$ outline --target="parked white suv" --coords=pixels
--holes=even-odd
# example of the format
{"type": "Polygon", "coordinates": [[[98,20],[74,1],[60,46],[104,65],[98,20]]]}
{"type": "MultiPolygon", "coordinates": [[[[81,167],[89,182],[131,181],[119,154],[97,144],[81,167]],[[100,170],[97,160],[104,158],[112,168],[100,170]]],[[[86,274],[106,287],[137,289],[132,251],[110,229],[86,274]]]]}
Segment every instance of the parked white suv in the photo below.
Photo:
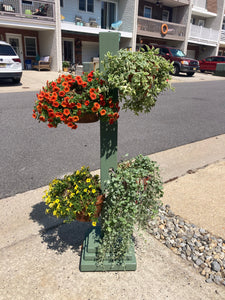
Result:
{"type": "Polygon", "coordinates": [[[15,51],[10,44],[6,43],[7,42],[0,41],[0,79],[12,79],[14,83],[19,83],[22,75],[22,66],[21,61],[19,57],[16,53],[15,51]]]}

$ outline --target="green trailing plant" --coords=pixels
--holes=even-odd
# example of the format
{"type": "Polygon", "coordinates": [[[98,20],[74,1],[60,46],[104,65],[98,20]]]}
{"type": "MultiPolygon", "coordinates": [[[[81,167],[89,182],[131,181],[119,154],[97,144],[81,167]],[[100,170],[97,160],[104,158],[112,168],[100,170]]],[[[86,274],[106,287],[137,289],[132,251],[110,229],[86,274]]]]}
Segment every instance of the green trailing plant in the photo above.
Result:
{"type": "Polygon", "coordinates": [[[103,262],[103,261],[107,254],[110,254],[110,258],[114,261],[122,263],[126,254],[129,249],[135,225],[137,225],[138,229],[146,229],[148,225],[149,220],[153,218],[157,214],[159,206],[161,205],[160,199],[163,194],[163,187],[159,172],[159,169],[157,163],[142,155],[138,155],[136,158],[130,161],[120,163],[116,171],[110,171],[110,178],[106,182],[106,199],[103,205],[102,215],[102,235],[103,233],[98,255],[99,262],[103,262]]]}
{"type": "Polygon", "coordinates": [[[147,45],[147,51],[132,52],[122,49],[118,51],[117,55],[113,55],[108,52],[103,62],[104,68],[104,72],[99,72],[98,76],[104,80],[104,84],[103,88],[114,89],[112,88],[117,88],[119,92],[119,101],[123,103],[122,108],[126,110],[129,109],[137,115],[142,112],[148,113],[155,104],[160,93],[169,88],[171,88],[169,81],[171,78],[169,74],[173,72],[173,65],[161,56],[157,55],[159,50],[154,48],[150,49],[147,45]]]}

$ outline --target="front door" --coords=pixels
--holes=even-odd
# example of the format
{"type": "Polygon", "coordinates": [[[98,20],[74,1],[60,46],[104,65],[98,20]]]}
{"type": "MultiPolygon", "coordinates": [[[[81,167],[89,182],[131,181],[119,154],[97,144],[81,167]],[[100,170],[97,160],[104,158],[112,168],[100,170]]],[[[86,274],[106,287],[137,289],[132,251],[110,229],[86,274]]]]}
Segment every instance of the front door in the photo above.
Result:
{"type": "Polygon", "coordinates": [[[17,34],[13,34],[9,33],[11,34],[6,33],[6,41],[12,46],[19,57],[21,61],[23,67],[24,69],[23,49],[22,46],[22,40],[21,35],[17,34]]]}
{"type": "Polygon", "coordinates": [[[63,39],[63,60],[65,61],[69,61],[70,63],[74,63],[74,40],[72,39],[63,39]]]}

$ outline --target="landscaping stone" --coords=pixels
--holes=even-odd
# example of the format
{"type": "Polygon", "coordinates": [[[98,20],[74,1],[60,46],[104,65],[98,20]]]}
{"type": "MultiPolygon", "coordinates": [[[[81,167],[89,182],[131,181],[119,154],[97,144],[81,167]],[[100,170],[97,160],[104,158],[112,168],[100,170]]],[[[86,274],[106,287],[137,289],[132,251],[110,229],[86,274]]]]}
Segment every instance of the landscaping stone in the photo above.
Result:
{"type": "Polygon", "coordinates": [[[173,213],[169,205],[160,207],[158,216],[153,220],[149,222],[149,231],[153,236],[164,244],[176,254],[182,258],[190,262],[193,266],[201,275],[206,277],[206,282],[209,283],[214,282],[217,284],[225,286],[225,241],[220,237],[215,236],[203,228],[199,228],[194,224],[189,223],[181,217],[173,213]]]}

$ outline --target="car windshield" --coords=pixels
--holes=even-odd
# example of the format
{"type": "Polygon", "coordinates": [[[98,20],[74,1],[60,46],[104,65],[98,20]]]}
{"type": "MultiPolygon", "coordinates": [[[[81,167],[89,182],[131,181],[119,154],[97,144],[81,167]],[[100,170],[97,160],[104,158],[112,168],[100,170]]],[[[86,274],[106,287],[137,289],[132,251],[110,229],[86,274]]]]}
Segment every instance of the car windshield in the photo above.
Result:
{"type": "Polygon", "coordinates": [[[7,45],[0,45],[0,55],[5,56],[15,56],[16,54],[11,46],[7,45]]]}
{"type": "Polygon", "coordinates": [[[171,52],[173,56],[178,57],[185,57],[185,55],[182,50],[178,49],[170,49],[171,52]]]}

